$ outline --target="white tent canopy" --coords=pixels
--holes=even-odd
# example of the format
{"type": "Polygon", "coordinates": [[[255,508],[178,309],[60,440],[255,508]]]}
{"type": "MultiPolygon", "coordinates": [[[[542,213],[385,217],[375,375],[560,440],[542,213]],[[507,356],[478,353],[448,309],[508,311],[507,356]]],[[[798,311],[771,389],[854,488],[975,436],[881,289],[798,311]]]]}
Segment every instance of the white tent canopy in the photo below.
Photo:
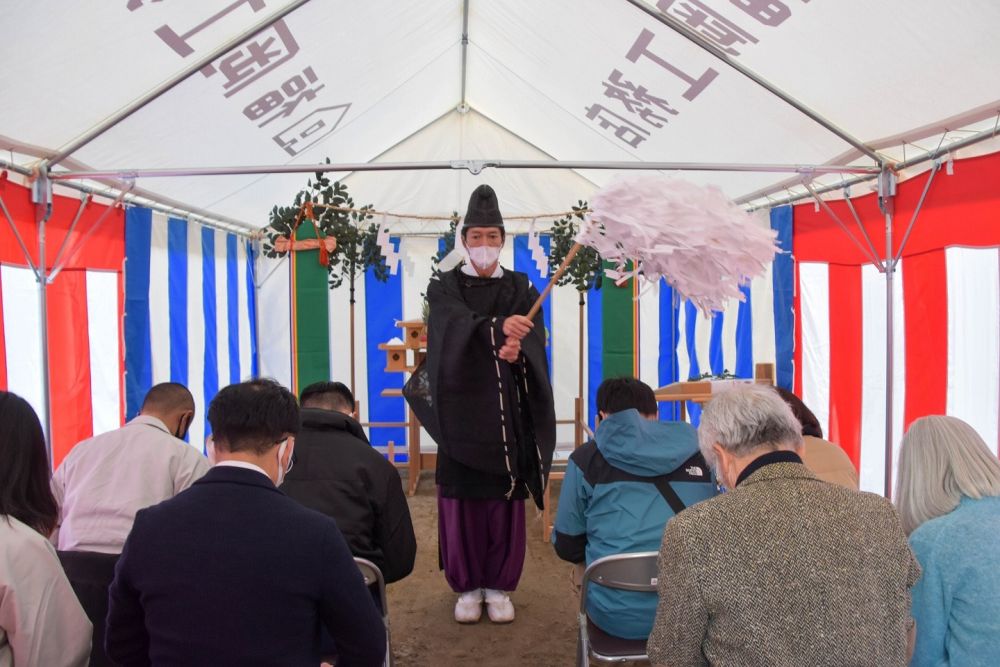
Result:
{"type": "MultiPolygon", "coordinates": [[[[948,5],[928,0],[782,0],[661,0],[645,4],[628,0],[426,0],[420,3],[250,0],[195,2],[148,0],[66,4],[47,0],[10,6],[0,30],[0,87],[6,99],[0,114],[0,147],[21,167],[71,151],[51,171],[234,168],[316,164],[329,157],[334,164],[467,160],[615,161],[879,166],[870,156],[650,15],[661,9],[669,21],[687,26],[746,68],[890,162],[913,157],[994,127],[999,107],[995,68],[1000,49],[991,32],[1000,22],[1000,5],[984,0],[948,5]],[[198,65],[257,25],[264,28],[201,69],[198,65]],[[181,82],[155,97],[170,80],[181,82]]],[[[303,174],[263,174],[140,178],[135,192],[250,229],[263,227],[272,204],[287,203],[304,182],[303,174]]],[[[473,180],[466,172],[410,172],[351,177],[355,199],[383,208],[428,216],[462,210],[473,180]]],[[[506,211],[528,213],[562,210],[612,178],[615,170],[497,172],[485,173],[498,187],[506,211]]],[[[765,204],[764,195],[782,196],[801,176],[764,170],[688,173],[689,180],[717,184],[732,198],[765,204]]],[[[816,178],[834,184],[843,178],[835,173],[816,178]]]]}

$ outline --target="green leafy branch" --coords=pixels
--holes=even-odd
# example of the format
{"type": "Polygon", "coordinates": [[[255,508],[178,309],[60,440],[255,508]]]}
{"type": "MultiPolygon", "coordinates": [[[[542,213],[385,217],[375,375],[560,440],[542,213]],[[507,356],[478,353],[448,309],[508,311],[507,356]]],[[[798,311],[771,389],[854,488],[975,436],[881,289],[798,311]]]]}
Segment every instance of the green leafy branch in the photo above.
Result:
{"type": "Polygon", "coordinates": [[[263,245],[264,256],[274,258],[284,254],[275,248],[275,241],[280,237],[291,239],[296,229],[306,222],[307,212],[302,208],[310,204],[314,222],[322,237],[331,236],[336,239],[336,248],[329,256],[327,264],[330,288],[335,289],[341,286],[346,278],[351,286],[369,268],[373,268],[375,277],[382,282],[388,281],[389,269],[377,243],[378,225],[371,221],[374,217],[372,204],[357,207],[345,184],[339,181],[333,182],[322,172],[315,172],[315,180],[309,178],[305,188],[296,194],[291,207],[272,207],[263,245]]]}
{"type": "MultiPolygon", "coordinates": [[[[598,252],[592,248],[584,246],[577,253],[556,285],[573,285],[576,290],[584,292],[594,288],[600,289],[603,278],[603,261],[598,252]]],[[[577,206],[572,207],[572,213],[554,222],[551,232],[550,251],[548,260],[550,271],[555,272],[562,263],[574,244],[580,226],[588,209],[587,202],[580,200],[577,206]]]]}

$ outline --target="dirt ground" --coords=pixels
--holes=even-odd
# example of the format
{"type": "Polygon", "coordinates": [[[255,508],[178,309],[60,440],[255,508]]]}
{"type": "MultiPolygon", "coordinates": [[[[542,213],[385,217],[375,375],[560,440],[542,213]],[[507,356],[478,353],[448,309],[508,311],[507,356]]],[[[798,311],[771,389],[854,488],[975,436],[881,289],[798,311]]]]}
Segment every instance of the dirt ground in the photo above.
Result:
{"type": "MultiPolygon", "coordinates": [[[[516,608],[516,620],[508,625],[493,625],[485,614],[477,625],[460,625],[453,620],[453,608],[456,598],[438,568],[437,547],[437,513],[433,475],[424,474],[416,495],[408,499],[418,543],[418,552],[413,574],[389,587],[388,593],[393,651],[398,667],[444,667],[467,665],[482,667],[521,665],[528,667],[573,666],[575,659],[577,598],[570,585],[570,565],[557,557],[549,543],[542,540],[542,519],[531,501],[526,501],[527,523],[527,553],[524,571],[518,589],[510,596],[516,608]]],[[[553,507],[559,491],[559,481],[554,481],[552,489],[553,507]]]]}

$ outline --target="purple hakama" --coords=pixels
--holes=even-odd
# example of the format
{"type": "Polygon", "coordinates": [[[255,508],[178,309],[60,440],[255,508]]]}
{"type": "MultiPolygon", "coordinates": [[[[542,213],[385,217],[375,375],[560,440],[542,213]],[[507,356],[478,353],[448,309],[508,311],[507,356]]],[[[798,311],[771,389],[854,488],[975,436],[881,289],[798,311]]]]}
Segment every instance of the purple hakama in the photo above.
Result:
{"type": "Polygon", "coordinates": [[[516,589],[524,564],[526,545],[524,500],[444,498],[439,491],[438,498],[440,555],[446,579],[454,591],[460,593],[481,588],[509,591],[516,589]]]}

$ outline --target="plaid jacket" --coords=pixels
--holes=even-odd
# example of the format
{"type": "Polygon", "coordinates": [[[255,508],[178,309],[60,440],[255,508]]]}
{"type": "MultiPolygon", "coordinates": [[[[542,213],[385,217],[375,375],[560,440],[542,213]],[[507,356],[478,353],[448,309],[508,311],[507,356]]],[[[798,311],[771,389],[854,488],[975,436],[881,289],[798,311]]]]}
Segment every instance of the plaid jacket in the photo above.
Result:
{"type": "Polygon", "coordinates": [[[671,520],[666,528],[659,555],[659,605],[647,649],[653,663],[673,667],[696,665],[755,666],[801,666],[906,665],[907,630],[911,624],[909,591],[921,572],[889,500],[822,482],[802,464],[783,462],[762,466],[730,492],[691,507],[671,520]]]}

